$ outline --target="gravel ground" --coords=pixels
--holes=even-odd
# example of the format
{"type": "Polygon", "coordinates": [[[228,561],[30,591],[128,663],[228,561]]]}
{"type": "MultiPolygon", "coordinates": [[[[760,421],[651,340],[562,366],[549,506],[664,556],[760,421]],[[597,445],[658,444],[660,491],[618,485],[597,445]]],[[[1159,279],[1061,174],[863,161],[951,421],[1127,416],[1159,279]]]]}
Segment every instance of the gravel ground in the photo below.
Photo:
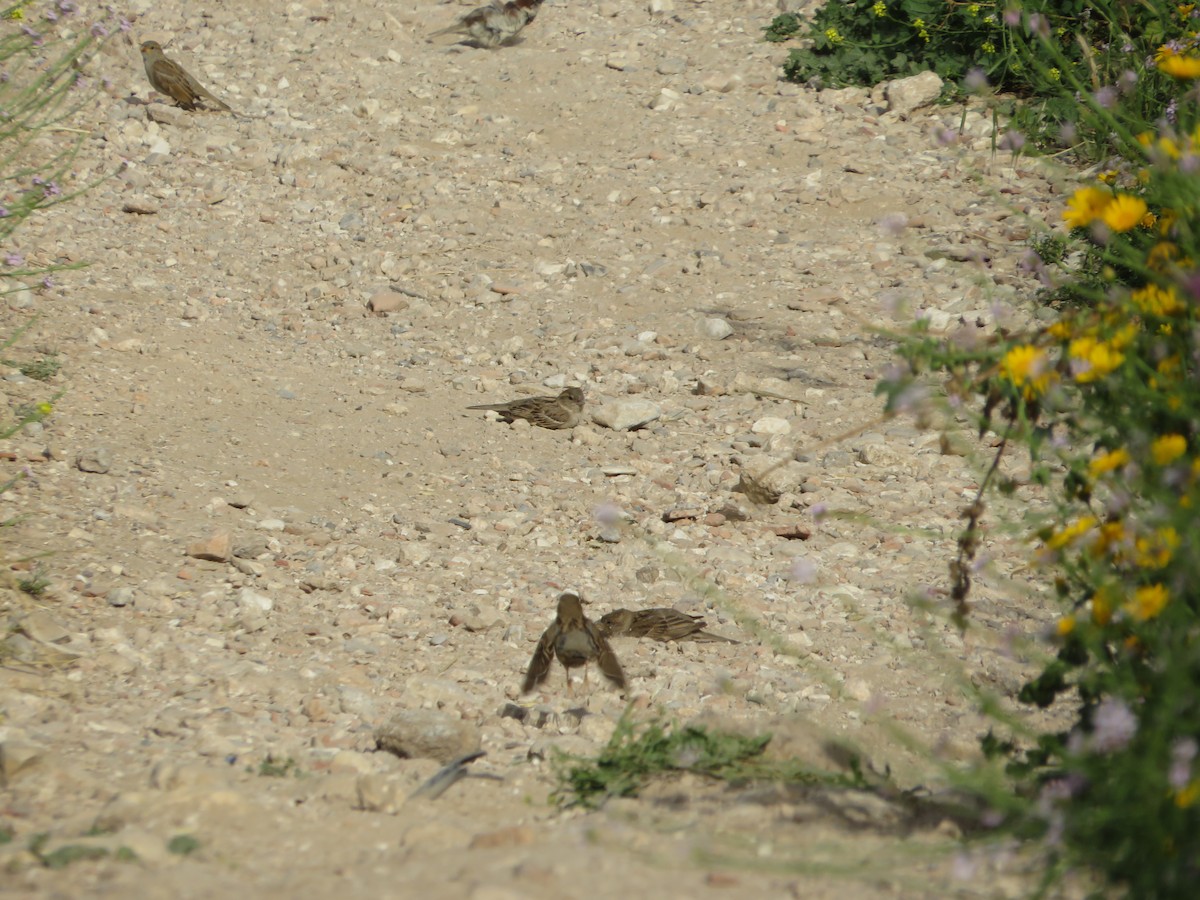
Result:
{"type": "Polygon", "coordinates": [[[49,419],[4,442],[0,478],[29,473],[0,498],[7,561],[31,555],[50,582],[42,596],[0,591],[0,779],[2,892],[31,897],[416,896],[502,898],[764,896],[831,897],[1027,897],[1035,876],[1024,853],[956,857],[957,825],[860,792],[825,796],[680,778],[586,814],[553,806],[552,749],[594,754],[627,706],[776,734],[769,752],[831,769],[824,738],[851,740],[903,787],[940,783],[931,761],[895,738],[897,723],[950,763],[972,761],[985,724],[962,693],[964,683],[1012,696],[1033,667],[1010,650],[1053,620],[1014,540],[989,537],[967,638],[913,608],[914,594],[945,605],[946,565],[990,443],[881,418],[876,386],[894,359],[887,331],[925,315],[933,329],[989,334],[1035,287],[1018,265],[1032,220],[1056,221],[1066,179],[1031,161],[992,155],[991,119],[982,107],[906,107],[921,86],[817,92],[778,80],[787,47],[760,42],[776,5],[752,0],[549,0],[517,44],[490,52],[424,36],[470,8],[439,3],[214,3],[134,0],[123,12],[135,21],[88,68],[107,88],[70,123],[87,132],[71,182],[117,173],[18,230],[16,248],[35,265],[87,261],[49,288],[0,297],[0,335],[39,317],[10,355],[56,352],[63,369],[47,384],[0,372],[10,407],[62,392],[49,419]],[[660,644],[613,639],[632,688],[624,699],[597,677],[570,697],[557,666],[544,690],[520,697],[521,676],[564,588],[580,590],[594,619],[613,607],[678,606],[741,644],[660,644]],[[242,115],[178,110],[148,88],[137,44],[151,38],[242,115]],[[569,432],[538,429],[465,408],[569,387],[585,389],[584,422],[569,432]],[[481,747],[488,754],[438,800],[404,800],[447,757],[481,747]],[[111,853],[48,869],[28,849],[44,832],[43,855],[71,844],[111,853]],[[738,490],[746,473],[768,484],[774,504],[738,490]],[[940,147],[937,132],[963,124],[961,139],[940,147]],[[170,841],[183,834],[199,844],[188,856],[170,841]]]}

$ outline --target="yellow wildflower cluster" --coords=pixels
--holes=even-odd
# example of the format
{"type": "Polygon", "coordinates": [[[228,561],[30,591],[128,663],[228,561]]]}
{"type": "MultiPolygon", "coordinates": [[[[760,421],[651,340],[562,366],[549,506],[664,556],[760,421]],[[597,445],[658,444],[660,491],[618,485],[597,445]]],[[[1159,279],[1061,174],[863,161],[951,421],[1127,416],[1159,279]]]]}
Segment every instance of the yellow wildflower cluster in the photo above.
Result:
{"type": "Polygon", "coordinates": [[[826,38],[831,44],[836,45],[842,43],[844,39],[837,30],[836,28],[829,28],[824,33],[826,38]]]}
{"type": "Polygon", "coordinates": [[[1072,340],[1069,345],[1068,352],[1070,359],[1079,363],[1075,376],[1076,381],[1083,383],[1093,382],[1111,373],[1121,365],[1125,358],[1113,341],[1103,341],[1091,336],[1084,336],[1072,340]]]}
{"type": "Polygon", "coordinates": [[[1054,533],[1046,540],[1046,546],[1053,551],[1076,544],[1085,538],[1099,524],[1093,516],[1084,516],[1067,525],[1061,530],[1054,533]]]}
{"type": "Polygon", "coordinates": [[[1106,451],[1089,463],[1089,474],[1094,477],[1122,468],[1130,463],[1131,459],[1130,455],[1126,449],[1122,448],[1112,451],[1106,451]]]}
{"type": "Polygon", "coordinates": [[[1162,317],[1171,316],[1184,311],[1184,305],[1173,286],[1164,289],[1154,284],[1150,284],[1131,292],[1131,300],[1142,313],[1162,317]]]}
{"type": "Polygon", "coordinates": [[[1151,455],[1157,465],[1162,466],[1168,465],[1184,454],[1187,449],[1186,437],[1176,434],[1162,436],[1154,440],[1151,446],[1151,455]]]}
{"type": "Polygon", "coordinates": [[[1126,605],[1126,609],[1133,618],[1139,621],[1146,621],[1157,617],[1169,602],[1169,593],[1161,583],[1136,589],[1132,600],[1126,605]]]}
{"type": "Polygon", "coordinates": [[[887,11],[886,5],[881,0],[877,0],[873,7],[873,12],[876,17],[883,17],[887,11]]]}
{"type": "Polygon", "coordinates": [[[1193,53],[1182,53],[1171,47],[1163,44],[1155,54],[1155,62],[1158,69],[1168,75],[1181,80],[1189,80],[1200,78],[1200,56],[1193,53]]]}
{"type": "Polygon", "coordinates": [[[1180,544],[1180,536],[1173,526],[1167,526],[1155,530],[1152,535],[1146,537],[1138,538],[1135,544],[1135,561],[1138,566],[1145,569],[1163,569],[1169,564],[1180,544]]]}
{"type": "Polygon", "coordinates": [[[1064,221],[1072,228],[1085,227],[1099,220],[1116,233],[1124,233],[1140,225],[1150,228],[1156,220],[1143,199],[1129,194],[1117,193],[1101,188],[1091,186],[1078,189],[1068,201],[1067,209],[1062,214],[1064,221]]]}
{"type": "Polygon", "coordinates": [[[1050,364],[1046,351],[1028,344],[1012,347],[1005,355],[1000,364],[1000,372],[1003,377],[1015,386],[1021,388],[1026,399],[1034,399],[1045,394],[1056,376],[1050,364]]]}

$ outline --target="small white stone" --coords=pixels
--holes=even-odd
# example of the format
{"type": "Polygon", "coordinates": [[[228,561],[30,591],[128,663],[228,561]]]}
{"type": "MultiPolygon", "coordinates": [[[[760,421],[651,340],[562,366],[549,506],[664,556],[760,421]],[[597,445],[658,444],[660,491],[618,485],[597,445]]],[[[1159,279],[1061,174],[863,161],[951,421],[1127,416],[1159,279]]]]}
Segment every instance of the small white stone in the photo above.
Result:
{"type": "Polygon", "coordinates": [[[769,416],[761,418],[752,424],[751,431],[756,434],[775,435],[784,435],[790,433],[791,429],[790,423],[785,419],[778,417],[769,416]]]}
{"type": "Polygon", "coordinates": [[[725,319],[718,317],[711,317],[703,320],[701,324],[701,331],[707,337],[714,340],[722,340],[734,333],[734,329],[725,319]]]}

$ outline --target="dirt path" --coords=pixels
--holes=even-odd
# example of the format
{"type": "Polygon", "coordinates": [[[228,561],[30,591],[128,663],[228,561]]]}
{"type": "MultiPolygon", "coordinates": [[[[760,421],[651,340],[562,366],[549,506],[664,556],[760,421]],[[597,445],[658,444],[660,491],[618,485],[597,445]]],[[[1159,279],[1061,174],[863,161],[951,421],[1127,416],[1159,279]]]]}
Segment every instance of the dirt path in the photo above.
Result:
{"type": "Polygon", "coordinates": [[[771,750],[826,766],[820,735],[849,737],[909,786],[934,777],[880,722],[898,721],[950,760],[973,759],[982,725],[959,691],[958,678],[1011,695],[1026,669],[1003,648],[1047,623],[1014,549],[995,543],[976,595],[979,630],[968,643],[911,610],[909,595],[943,585],[961,508],[978,486],[973,464],[906,420],[879,421],[878,379],[891,363],[891,344],[873,332],[924,311],[936,329],[991,323],[1029,284],[1016,268],[1027,224],[1001,198],[1049,219],[1056,192],[1045,178],[990,157],[985,118],[972,112],[963,145],[941,149],[930,134],[959,120],[961,109],[896,114],[861,90],[817,93],[776,80],[786,49],[758,40],[775,6],[747,0],[548,2],[521,44],[491,52],[423,40],[468,7],[428,4],[218,3],[202,16],[173,0],[152,5],[94,66],[112,86],[76,123],[93,132],[76,162],[80,181],[125,164],[119,175],[18,231],[20,249],[33,263],[88,261],[48,291],[4,297],[2,335],[36,312],[40,320],[18,349],[59,353],[63,369],[49,386],[6,373],[10,405],[64,391],[45,427],[7,442],[30,476],[0,498],[0,518],[27,517],[5,533],[5,559],[38,552],[50,585],[41,598],[0,594],[9,629],[0,676],[0,739],[9,781],[0,794],[2,892],[31,896],[527,897],[847,896],[1026,896],[1021,857],[954,864],[954,825],[912,820],[870,795],[845,796],[834,809],[806,795],[681,780],[586,815],[552,806],[551,748],[593,754],[607,739],[625,701],[594,681],[582,709],[555,671],[545,692],[519,699],[520,675],[563,587],[580,589],[595,616],[610,608],[678,605],[741,645],[614,644],[640,704],[684,721],[701,714],[777,735],[771,750]],[[400,802],[438,763],[374,752],[377,731],[402,709],[436,712],[487,751],[476,772],[434,802],[400,802]],[[153,37],[246,118],[178,111],[150,96],[135,41],[153,37]],[[588,421],[568,433],[505,425],[465,407],[569,386],[586,390],[588,421]],[[136,863],[112,857],[45,869],[26,848],[44,831],[43,854],[72,843],[134,850],[136,863]],[[761,507],[734,490],[742,473],[796,457],[773,475],[781,499],[761,507]],[[589,417],[611,407],[658,413],[643,429],[615,432],[589,417]],[[753,622],[791,642],[792,655],[755,636],[753,622]],[[183,833],[200,844],[188,857],[167,849],[183,833]]]}

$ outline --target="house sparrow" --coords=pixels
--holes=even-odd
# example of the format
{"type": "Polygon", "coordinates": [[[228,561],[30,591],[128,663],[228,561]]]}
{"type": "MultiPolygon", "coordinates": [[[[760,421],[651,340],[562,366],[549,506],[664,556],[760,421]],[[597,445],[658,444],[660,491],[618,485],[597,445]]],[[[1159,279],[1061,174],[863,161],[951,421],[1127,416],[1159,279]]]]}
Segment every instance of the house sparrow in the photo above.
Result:
{"type": "Polygon", "coordinates": [[[498,412],[503,421],[510,423],[517,418],[528,420],[531,424],[548,429],[569,429],[575,427],[581,419],[585,393],[579,388],[571,386],[555,397],[539,396],[524,398],[504,403],[468,406],[468,409],[493,410],[498,412]]]}
{"type": "Polygon", "coordinates": [[[598,627],[606,637],[625,636],[650,638],[661,642],[687,640],[702,642],[739,642],[704,630],[707,622],[701,617],[689,615],[672,608],[653,608],[634,611],[626,609],[615,610],[605,615],[599,620],[598,627]]]}
{"type": "Polygon", "coordinates": [[[493,0],[490,4],[472,10],[451,26],[433,33],[428,37],[433,37],[452,33],[463,34],[480,47],[491,49],[511,41],[535,18],[543,0],[493,0]]]}
{"type": "Polygon", "coordinates": [[[154,41],[145,41],[140,47],[146,72],[151,85],[155,90],[172,98],[176,104],[186,110],[193,110],[199,101],[204,100],[210,101],[222,110],[233,112],[230,107],[203,87],[185,70],[176,62],[165,57],[161,45],[154,41]]]}
{"type": "Polygon", "coordinates": [[[557,656],[566,671],[568,694],[572,693],[569,669],[584,666],[584,684],[587,684],[587,662],[596,659],[603,674],[619,688],[626,689],[627,681],[618,661],[601,631],[584,615],[580,595],[569,591],[559,595],[556,620],[542,635],[532,656],[522,687],[522,693],[527,693],[545,681],[548,676],[553,658],[557,656]]]}

